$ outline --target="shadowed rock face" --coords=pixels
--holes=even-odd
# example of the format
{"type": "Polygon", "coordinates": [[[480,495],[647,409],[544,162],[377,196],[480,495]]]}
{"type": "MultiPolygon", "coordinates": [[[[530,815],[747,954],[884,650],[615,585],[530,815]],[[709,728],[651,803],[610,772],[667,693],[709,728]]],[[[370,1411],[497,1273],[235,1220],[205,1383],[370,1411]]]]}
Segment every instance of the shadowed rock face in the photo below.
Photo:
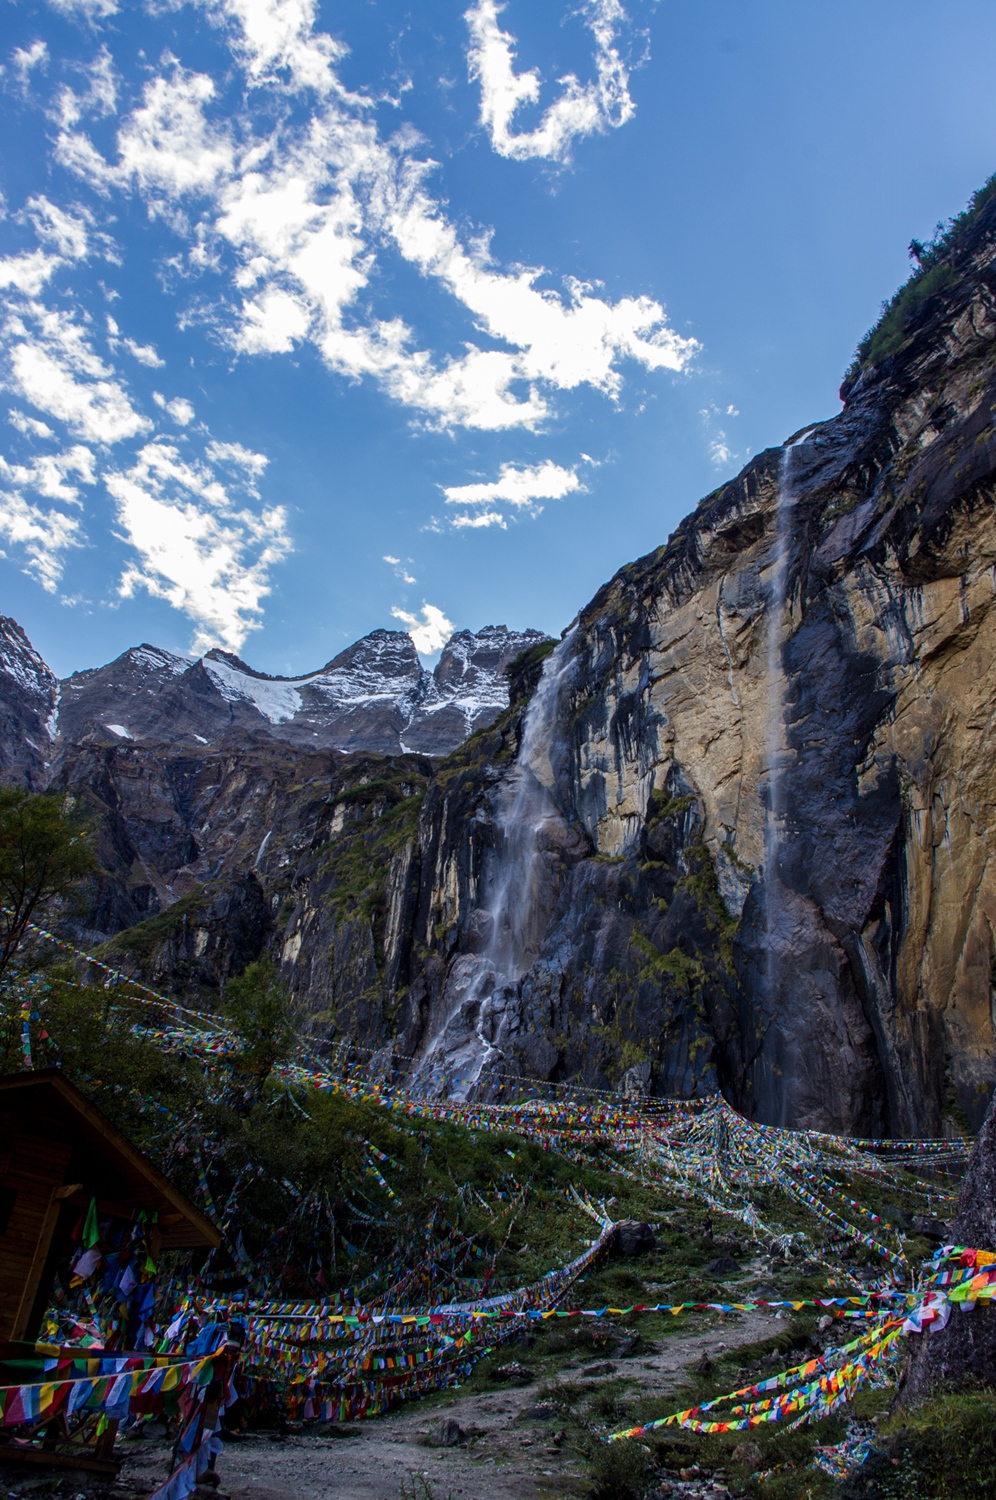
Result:
{"type": "Polygon", "coordinates": [[[378,631],[310,679],[263,679],[218,652],[176,672],[169,662],[133,664],[152,678],[148,709],[175,701],[176,741],[142,741],[111,697],[77,724],[115,723],[136,738],[77,727],[58,779],[99,812],[108,874],[95,899],[90,934],[111,933],[154,912],[158,924],[116,937],[117,951],[160,983],[216,983],[242,959],[218,942],[220,897],[238,881],[245,931],[279,957],[314,1039],[349,1038],[377,1052],[377,1067],[422,1063],[433,1047],[435,1087],[472,1052],[489,1060],[474,1087],[500,1093],[510,1073],[680,1095],[721,1088],[736,1106],[765,1121],[859,1133],[931,1134],[982,1120],[994,1085],[996,610],[996,205],[991,205],[951,251],[952,279],[917,311],[899,350],[849,384],[842,413],[756,459],[733,481],[706,498],[662,548],[620,571],[586,608],[555,660],[563,674],[543,734],[528,750],[545,789],[528,883],[528,962],[479,982],[495,919],[494,891],[509,847],[508,811],[529,696],[551,663],[537,637],[513,674],[513,706],[483,705],[504,643],[457,636],[429,686],[407,674],[405,637],[378,631]],[[313,749],[316,720],[332,700],[341,750],[313,749]],[[441,760],[415,754],[461,728],[484,727],[441,760]],[[221,727],[192,731],[202,694],[221,727]],[[360,699],[372,715],[367,749],[359,750],[360,699]]]}
{"type": "Polygon", "coordinates": [[[22,629],[13,620],[0,616],[0,777],[40,790],[46,782],[51,755],[58,690],[57,680],[29,643],[22,629]]]}

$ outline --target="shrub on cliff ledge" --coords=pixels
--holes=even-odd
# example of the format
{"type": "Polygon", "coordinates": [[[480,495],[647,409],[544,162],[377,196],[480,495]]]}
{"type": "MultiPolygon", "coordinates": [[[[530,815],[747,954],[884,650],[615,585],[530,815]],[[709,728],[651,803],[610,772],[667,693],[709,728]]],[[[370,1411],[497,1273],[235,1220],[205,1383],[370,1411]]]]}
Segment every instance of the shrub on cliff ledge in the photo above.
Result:
{"type": "Polygon", "coordinates": [[[911,250],[918,258],[918,267],[888,302],[883,304],[882,315],[861,341],[845,381],[846,386],[865,368],[876,365],[900,347],[915,316],[928,300],[957,279],[949,258],[962,237],[996,196],[996,173],[973,194],[965,210],[951,219],[946,226],[939,225],[932,240],[924,244],[914,241],[911,250]]]}

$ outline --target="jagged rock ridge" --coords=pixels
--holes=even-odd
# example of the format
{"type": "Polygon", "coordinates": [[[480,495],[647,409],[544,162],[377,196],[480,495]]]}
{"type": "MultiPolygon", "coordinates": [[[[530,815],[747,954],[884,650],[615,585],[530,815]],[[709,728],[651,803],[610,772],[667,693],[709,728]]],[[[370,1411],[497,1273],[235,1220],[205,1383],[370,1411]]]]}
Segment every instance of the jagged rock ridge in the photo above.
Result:
{"type": "Polygon", "coordinates": [[[317,672],[292,679],[258,673],[233,654],[216,649],[195,660],[145,644],[129,650],[104,667],[78,672],[59,684],[30,646],[16,622],[0,620],[0,705],[8,716],[9,732],[3,736],[13,771],[30,763],[33,782],[40,783],[63,745],[118,742],[203,746],[256,735],[318,749],[445,754],[508,706],[505,667],[526,649],[545,638],[537,631],[514,632],[501,625],[459,632],[446,644],[434,672],[424,669],[409,634],[379,629],[346,649],[317,672]]]}

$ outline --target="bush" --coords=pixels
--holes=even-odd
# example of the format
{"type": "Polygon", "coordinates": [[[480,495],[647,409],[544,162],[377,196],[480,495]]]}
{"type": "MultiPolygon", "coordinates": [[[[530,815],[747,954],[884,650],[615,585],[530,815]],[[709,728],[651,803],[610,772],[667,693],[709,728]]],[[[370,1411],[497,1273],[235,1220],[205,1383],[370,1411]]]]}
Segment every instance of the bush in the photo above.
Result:
{"type": "Polygon", "coordinates": [[[973,195],[965,210],[945,224],[939,224],[932,240],[924,244],[914,241],[911,252],[915,251],[919,265],[906,282],[883,307],[882,316],[860,343],[847,378],[852,379],[864,368],[876,365],[901,346],[916,315],[929,299],[954,281],[957,275],[950,262],[959,242],[996,195],[996,173],[973,195]]]}
{"type": "Polygon", "coordinates": [[[894,1419],[885,1430],[883,1449],[870,1455],[866,1463],[838,1488],[838,1500],[979,1500],[992,1493],[996,1468],[996,1395],[991,1390],[938,1397],[894,1419]]]}

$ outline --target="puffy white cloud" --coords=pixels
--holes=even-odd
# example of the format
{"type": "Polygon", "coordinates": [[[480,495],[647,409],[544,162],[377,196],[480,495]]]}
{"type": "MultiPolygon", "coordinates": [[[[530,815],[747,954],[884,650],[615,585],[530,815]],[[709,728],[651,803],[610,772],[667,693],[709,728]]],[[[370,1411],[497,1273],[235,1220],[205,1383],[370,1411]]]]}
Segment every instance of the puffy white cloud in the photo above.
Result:
{"type": "Polygon", "coordinates": [[[148,419],[135,410],[123,384],[94,352],[85,329],[69,310],[49,308],[35,301],[13,310],[5,329],[8,352],[10,385],[32,405],[63,422],[81,437],[98,444],[112,444],[147,431],[152,426],[148,419]]]}
{"type": "Polygon", "coordinates": [[[418,581],[412,574],[408,572],[406,565],[402,562],[400,558],[385,554],[382,559],[393,567],[396,576],[407,585],[413,585],[418,581]]]}
{"type": "Polygon", "coordinates": [[[488,504],[500,499],[517,507],[531,506],[536,499],[559,499],[583,487],[575,469],[563,468],[547,459],[538,465],[519,467],[507,462],[501,465],[498,480],[459,486],[444,487],[447,504],[488,504]]]}
{"type": "Polygon", "coordinates": [[[49,255],[40,249],[0,259],[0,288],[9,288],[36,297],[61,263],[60,257],[49,255]]]}
{"type": "Polygon", "coordinates": [[[135,185],[145,198],[151,213],[170,211],[188,194],[205,191],[233,170],[234,149],[225,125],[211,125],[206,118],[203,106],[216,95],[214,82],[208,75],[184,71],[173,59],[166,59],[170,71],[151,80],[145,87],[142,104],[129,115],[117,135],[119,162],[111,166],[100,156],[86,136],[68,129],[60,133],[56,143],[56,158],[100,189],[135,185]]]}
{"type": "Polygon", "coordinates": [[[149,368],[161,368],[165,366],[165,361],[158,353],[154,346],[150,344],[139,344],[128,336],[121,340],[121,346],[140,363],[149,368]]]}
{"type": "Polygon", "coordinates": [[[52,439],[55,435],[52,429],[46,423],[25,414],[16,409],[11,409],[8,414],[8,421],[21,433],[33,437],[45,439],[52,439]]]}
{"type": "Polygon", "coordinates": [[[182,460],[177,449],[160,440],[143,446],[132,469],[107,474],[106,485],[115,500],[123,538],[138,552],[138,561],[126,568],[118,588],[121,597],[131,597],[141,588],[187,614],[196,627],[191,649],[201,652],[216,644],[238,652],[250,630],[259,628],[263,600],[270,591],[270,570],[290,549],[283,507],[264,508],[260,513],[236,505],[208,465],[182,460]]]}
{"type": "Polygon", "coordinates": [[[47,592],[54,592],[63,572],[65,551],[81,544],[82,528],[80,520],[50,506],[46,507],[25,498],[24,491],[31,488],[41,497],[54,501],[78,504],[78,487],[68,481],[73,474],[83,483],[92,485],[96,479],[93,454],[80,444],[64,452],[43,455],[28,463],[11,463],[0,454],[0,535],[26,557],[25,572],[35,577],[47,592]]]}
{"type": "Polygon", "coordinates": [[[25,48],[15,48],[11,55],[11,63],[20,80],[22,86],[26,86],[33,69],[37,67],[46,68],[49,60],[48,46],[44,40],[37,40],[25,48]]]}
{"type": "Polygon", "coordinates": [[[502,512],[489,511],[473,515],[464,514],[453,517],[450,524],[456,528],[472,528],[476,529],[497,526],[503,529],[507,529],[507,522],[502,512]]]}
{"type": "Polygon", "coordinates": [[[269,462],[268,456],[254,451],[236,442],[223,443],[216,441],[210,441],[206,449],[207,457],[214,462],[233,465],[256,476],[262,475],[269,462]]]}
{"type": "Polygon", "coordinates": [[[117,106],[118,77],[109,49],[104,44],[91,63],[81,68],[88,80],[88,88],[79,94],[64,84],[58,92],[51,112],[64,131],[68,131],[86,114],[93,113],[99,117],[113,114],[117,106]]]}
{"type": "Polygon", "coordinates": [[[79,505],[79,490],[77,485],[69,482],[69,475],[75,475],[83,484],[92,485],[96,482],[95,460],[92,451],[83,445],[76,445],[60,453],[39,455],[28,463],[9,462],[0,454],[0,481],[18,489],[31,488],[46,498],[79,505]]]}
{"type": "Polygon", "coordinates": [[[153,400],[162,409],[180,426],[187,426],[194,418],[195,412],[191,403],[184,398],[176,398],[169,400],[159,392],[153,391],[153,400]]]}
{"type": "Polygon", "coordinates": [[[561,163],[568,160],[575,139],[624,125],[636,110],[629,92],[629,73],[616,44],[627,15],[618,0],[589,0],[580,11],[595,40],[595,79],[583,85],[573,73],[559,79],[561,94],[546,110],[534,130],[514,133],[513,120],[522,106],[539,102],[542,81],[537,70],[515,73],[515,37],[501,29],[498,19],[505,6],[493,0],[478,0],[465,14],[471,38],[468,54],[469,75],[481,83],[480,117],[497,154],[518,160],[541,158],[561,163]]]}
{"type": "Polygon", "coordinates": [[[116,14],[118,7],[117,0],[47,0],[53,9],[65,15],[94,22],[116,14]]]}
{"type": "Polygon", "coordinates": [[[391,614],[405,624],[419,654],[430,655],[441,649],[454,631],[454,625],[439,608],[430,604],[424,604],[421,613],[422,619],[397,607],[392,607],[391,614]]]}
{"type": "Polygon", "coordinates": [[[25,500],[19,493],[0,491],[0,534],[26,554],[28,560],[24,571],[35,577],[47,592],[54,593],[64,568],[63,553],[70,548],[81,545],[82,529],[78,519],[55,510],[45,509],[25,500]]]}
{"type": "Polygon", "coordinates": [[[72,211],[64,209],[54,204],[44,195],[36,195],[29,199],[21,217],[30,221],[39,240],[53,248],[64,261],[84,260],[90,252],[90,233],[93,222],[92,214],[84,207],[75,204],[72,211]]]}

